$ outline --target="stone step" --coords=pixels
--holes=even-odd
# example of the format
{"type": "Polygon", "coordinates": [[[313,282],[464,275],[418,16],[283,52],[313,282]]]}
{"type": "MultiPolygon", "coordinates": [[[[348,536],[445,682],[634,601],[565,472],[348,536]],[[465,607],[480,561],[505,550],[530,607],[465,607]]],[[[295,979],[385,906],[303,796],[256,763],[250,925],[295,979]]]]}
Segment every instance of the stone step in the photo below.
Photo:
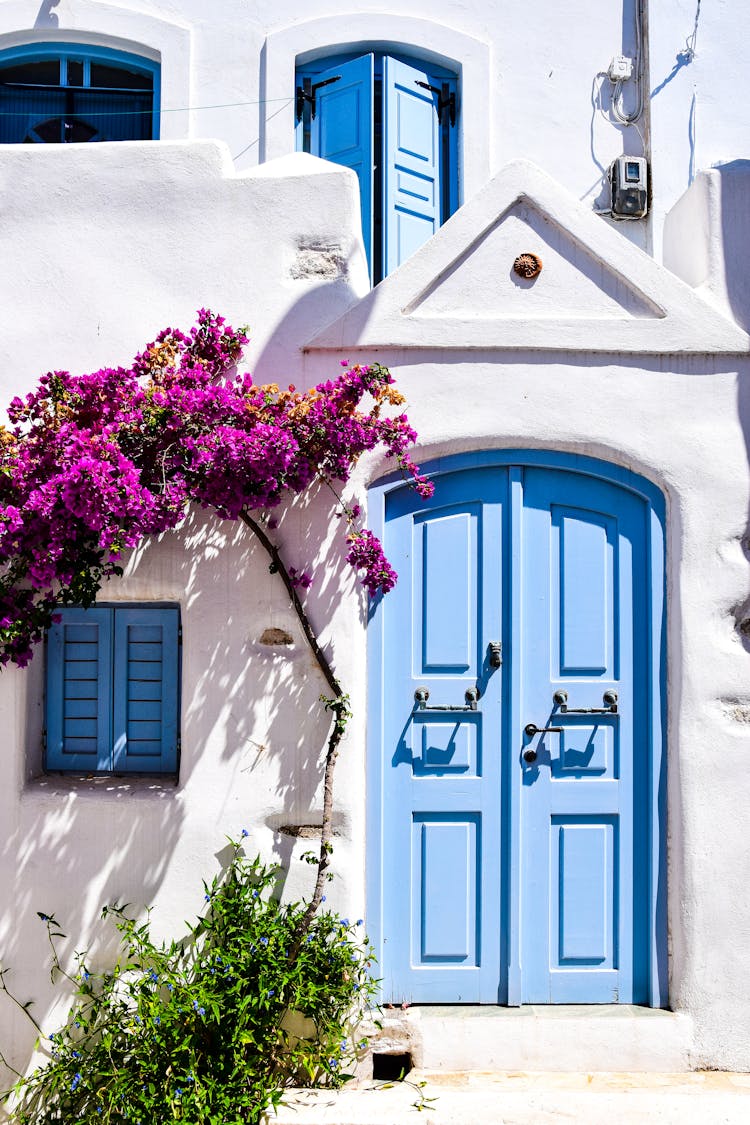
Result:
{"type": "Polygon", "coordinates": [[[580,1125],[702,1125],[746,1125],[750,1117],[750,1075],[703,1072],[682,1074],[594,1073],[463,1073],[412,1071],[404,1082],[376,1084],[369,1082],[351,1085],[339,1091],[288,1091],[276,1114],[268,1114],[267,1125],[414,1125],[554,1125],[565,1120],[580,1125]]]}
{"type": "Polygon", "coordinates": [[[370,1036],[370,1058],[364,1060],[357,1073],[361,1078],[373,1078],[372,1055],[409,1055],[414,1066],[436,1071],[586,1071],[685,1072],[691,1069],[692,1024],[690,1018],[678,1013],[632,1006],[559,1006],[509,1008],[477,1006],[422,1006],[404,1009],[384,1009],[379,1021],[381,1026],[364,1027],[363,1033],[370,1036]]]}

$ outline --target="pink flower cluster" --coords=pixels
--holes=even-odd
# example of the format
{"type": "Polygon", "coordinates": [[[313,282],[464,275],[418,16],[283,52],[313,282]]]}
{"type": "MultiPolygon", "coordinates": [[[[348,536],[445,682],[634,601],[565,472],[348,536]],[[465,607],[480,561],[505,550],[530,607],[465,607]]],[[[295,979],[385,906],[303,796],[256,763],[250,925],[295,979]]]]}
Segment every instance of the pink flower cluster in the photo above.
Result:
{"type": "MultiPolygon", "coordinates": [[[[403,400],[384,366],[346,365],[339,376],[303,394],[272,385],[256,386],[250,376],[235,373],[247,336],[227,325],[223,318],[203,309],[188,335],[168,327],[126,368],[107,368],[82,377],[59,371],[44,375],[34,393],[13,400],[8,411],[12,429],[0,428],[0,661],[25,665],[58,604],[92,604],[103,580],[119,572],[118,558],[145,537],[176,527],[192,501],[228,519],[276,507],[290,493],[301,493],[314,481],[347,481],[360,454],[379,447],[395,460],[423,497],[431,495],[432,485],[421,475],[406,451],[417,438],[405,414],[385,413],[383,407],[399,405],[403,400]]],[[[344,509],[349,543],[348,561],[362,573],[362,582],[371,594],[391,589],[396,578],[375,536],[354,526],[359,508],[344,509]]],[[[303,588],[310,584],[309,574],[293,572],[293,581],[303,588]]]]}

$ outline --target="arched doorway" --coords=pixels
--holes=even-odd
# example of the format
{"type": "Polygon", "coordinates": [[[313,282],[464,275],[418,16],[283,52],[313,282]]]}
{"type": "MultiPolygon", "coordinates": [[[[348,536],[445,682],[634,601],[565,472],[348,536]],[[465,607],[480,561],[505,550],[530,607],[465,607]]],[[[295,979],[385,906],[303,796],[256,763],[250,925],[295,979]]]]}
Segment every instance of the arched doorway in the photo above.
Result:
{"type": "Polygon", "coordinates": [[[373,490],[375,520],[400,583],[372,614],[370,655],[371,703],[369,776],[368,925],[376,943],[385,1000],[431,1003],[609,1003],[666,1004],[664,912],[663,705],[664,550],[662,497],[652,485],[626,470],[587,458],[528,452],[465,455],[440,461],[434,497],[426,504],[405,487],[387,484],[373,490]]]}

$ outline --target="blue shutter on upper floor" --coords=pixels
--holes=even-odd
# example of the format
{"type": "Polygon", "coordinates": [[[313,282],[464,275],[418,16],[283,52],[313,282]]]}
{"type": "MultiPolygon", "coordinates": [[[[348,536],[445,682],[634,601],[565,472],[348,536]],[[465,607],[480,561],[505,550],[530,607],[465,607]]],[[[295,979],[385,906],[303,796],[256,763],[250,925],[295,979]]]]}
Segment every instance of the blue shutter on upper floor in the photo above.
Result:
{"type": "Polygon", "coordinates": [[[47,668],[47,741],[46,768],[50,770],[73,770],[85,772],[107,771],[112,769],[111,746],[111,695],[113,610],[104,608],[65,608],[58,611],[60,620],[52,625],[48,633],[47,668]]]}
{"type": "Polygon", "coordinates": [[[178,700],[178,644],[179,616],[177,608],[123,608],[115,609],[113,711],[113,767],[116,772],[139,772],[154,773],[177,772],[178,700]]]}
{"type": "MultiPolygon", "coordinates": [[[[438,112],[437,95],[424,86],[435,86],[427,72],[389,57],[383,58],[384,149],[383,188],[384,205],[383,228],[383,272],[386,276],[431,237],[448,215],[441,215],[442,192],[441,173],[450,176],[450,169],[440,169],[445,161],[438,112]]],[[[449,136],[448,143],[452,145],[454,138],[449,136]]]]}
{"type": "Polygon", "coordinates": [[[371,263],[373,211],[373,134],[374,56],[369,54],[330,68],[314,76],[315,115],[311,123],[311,152],[315,155],[352,169],[356,173],[359,182],[363,239],[368,260],[371,263]]]}

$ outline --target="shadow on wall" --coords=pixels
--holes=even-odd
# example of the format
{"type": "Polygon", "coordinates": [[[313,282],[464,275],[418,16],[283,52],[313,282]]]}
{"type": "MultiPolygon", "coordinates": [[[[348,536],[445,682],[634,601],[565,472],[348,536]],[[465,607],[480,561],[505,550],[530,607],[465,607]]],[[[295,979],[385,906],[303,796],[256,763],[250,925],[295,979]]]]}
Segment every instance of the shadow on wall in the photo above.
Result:
{"type": "MultiPolygon", "coordinates": [[[[92,964],[103,967],[116,960],[116,935],[110,923],[98,920],[104,903],[129,902],[138,911],[156,902],[155,927],[161,936],[179,936],[184,918],[202,906],[200,879],[213,877],[227,835],[248,824],[248,850],[287,866],[295,840],[279,830],[282,825],[321,823],[321,773],[330,722],[318,699],[327,688],[308,651],[280,578],[269,573],[267,555],[245,527],[193,510],[180,531],[147,543],[128,560],[124,578],[103,591],[103,599],[142,600],[180,591],[184,634],[182,718],[183,752],[178,786],[163,780],[108,778],[85,781],[57,776],[29,778],[18,801],[11,781],[0,804],[7,830],[0,854],[0,881],[5,907],[0,923],[0,964],[12,968],[11,987],[22,1002],[34,998],[34,1015],[48,1032],[64,1017],[67,1003],[55,1008],[57,990],[49,985],[46,929],[35,913],[55,914],[68,938],[60,944],[64,962],[70,965],[75,949],[92,948],[92,964]]],[[[330,550],[324,537],[335,521],[333,497],[320,493],[306,503],[296,502],[284,510],[276,536],[293,566],[314,571],[317,580],[305,599],[311,621],[325,642],[326,626],[342,603],[344,538],[330,550]]],[[[35,1033],[5,997],[0,997],[0,1025],[11,1028],[10,1043],[4,1030],[0,1048],[19,1068],[28,1065],[35,1033]]],[[[345,681],[348,655],[325,646],[345,681]]],[[[357,600],[348,600],[356,624],[357,600]]]]}
{"type": "MultiPolygon", "coordinates": [[[[257,383],[277,382],[283,389],[290,380],[300,388],[300,354],[306,343],[365,296],[365,292],[358,293],[351,287],[350,274],[354,268],[351,255],[345,256],[341,246],[334,243],[316,241],[299,245],[296,258],[291,266],[291,279],[303,282],[318,279],[322,283],[313,288],[307,285],[302,296],[294,302],[271,333],[266,332],[268,341],[256,359],[253,368],[253,375],[257,383]],[[297,370],[293,376],[289,371],[290,340],[295,342],[297,370]]],[[[329,358],[330,368],[326,378],[334,379],[339,373],[338,360],[352,356],[332,353],[329,358]]]]}
{"type": "MultiPolygon", "coordinates": [[[[52,986],[49,978],[50,956],[45,923],[36,917],[39,911],[56,916],[67,939],[58,943],[65,966],[72,966],[74,950],[96,949],[91,962],[99,967],[115,963],[116,936],[111,925],[99,919],[102,906],[113,901],[149,904],[159,888],[183,822],[183,810],[174,793],[160,788],[139,789],[134,783],[112,778],[85,790],[71,782],[68,792],[56,777],[32,781],[22,796],[13,831],[6,831],[0,855],[5,907],[0,924],[0,963],[11,970],[8,984],[21,1003],[33,998],[35,1019],[48,1031],[65,1013],[67,1002],[52,1012],[61,990],[52,986]],[[106,833],[102,833],[102,803],[106,796],[106,833]]],[[[0,1045],[3,1054],[21,1068],[27,1066],[35,1036],[32,1026],[4,995],[0,1022],[11,1034],[0,1045]]],[[[0,1089],[6,1086],[7,1073],[0,1074],[0,1089]]]]}

